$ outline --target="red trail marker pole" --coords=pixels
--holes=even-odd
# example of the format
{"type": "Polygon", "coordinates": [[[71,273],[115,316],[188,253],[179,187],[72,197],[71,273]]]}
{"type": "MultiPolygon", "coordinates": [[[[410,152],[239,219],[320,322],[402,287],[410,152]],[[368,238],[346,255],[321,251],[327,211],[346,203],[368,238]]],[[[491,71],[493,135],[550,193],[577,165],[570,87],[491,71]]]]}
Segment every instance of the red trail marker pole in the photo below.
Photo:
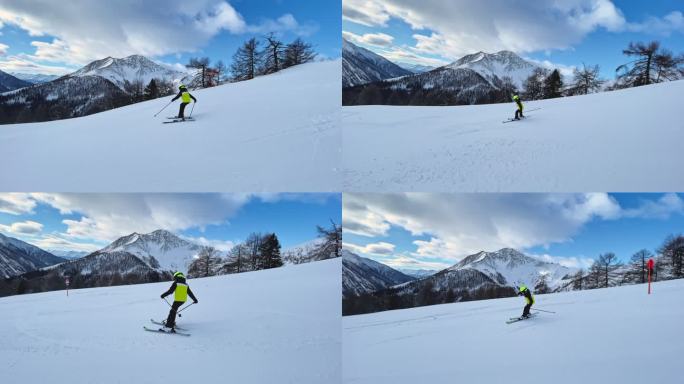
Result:
{"type": "Polygon", "coordinates": [[[649,259],[648,264],[647,262],[648,272],[648,293],[650,296],[651,292],[651,279],[652,271],[654,266],[654,262],[653,259],[649,259]]]}

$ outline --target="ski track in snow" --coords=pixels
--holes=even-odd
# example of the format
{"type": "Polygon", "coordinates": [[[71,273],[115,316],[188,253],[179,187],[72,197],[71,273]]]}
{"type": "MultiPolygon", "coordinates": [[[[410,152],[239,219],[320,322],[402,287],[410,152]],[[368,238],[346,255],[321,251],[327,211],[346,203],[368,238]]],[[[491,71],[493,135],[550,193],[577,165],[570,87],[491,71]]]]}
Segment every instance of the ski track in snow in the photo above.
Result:
{"type": "Polygon", "coordinates": [[[331,260],[264,271],[200,279],[190,279],[189,283],[201,302],[181,314],[178,323],[188,329],[190,337],[145,332],[142,326],[157,327],[149,321],[150,317],[161,320],[168,314],[168,307],[158,296],[169,287],[170,282],[117,287],[71,290],[68,298],[63,291],[0,298],[2,317],[0,324],[0,370],[7,383],[34,382],[39,378],[61,383],[166,383],[170,382],[309,383],[314,384],[338,382],[341,373],[340,276],[340,260],[331,260]]]}
{"type": "Polygon", "coordinates": [[[680,143],[684,140],[684,124],[681,118],[680,95],[684,93],[684,80],[644,87],[590,95],[525,103],[525,109],[542,108],[529,113],[530,119],[503,125],[502,120],[513,116],[514,104],[503,104],[453,107],[412,107],[378,106],[344,107],[342,113],[344,190],[371,192],[404,191],[437,192],[513,192],[530,191],[563,192],[583,190],[636,191],[642,192],[684,189],[684,178],[675,177],[684,167],[684,158],[678,156],[680,143]]]}
{"type": "Polygon", "coordinates": [[[197,120],[188,123],[162,124],[167,115],[177,113],[179,101],[175,102],[157,117],[152,116],[169,103],[171,96],[80,118],[41,123],[6,125],[0,127],[0,151],[9,161],[0,180],[0,189],[16,191],[37,191],[140,192],[279,191],[301,191],[312,192],[340,190],[341,134],[339,122],[341,60],[302,65],[271,75],[247,81],[192,92],[198,99],[193,115],[197,120]]]}
{"type": "Polygon", "coordinates": [[[525,301],[520,297],[442,305],[346,317],[343,321],[343,382],[348,384],[479,383],[550,383],[561,384],[605,382],[631,384],[648,382],[671,383],[679,382],[682,375],[676,363],[684,353],[684,343],[681,335],[681,320],[684,316],[681,297],[684,292],[684,280],[654,283],[652,296],[646,295],[646,284],[596,290],[537,295],[535,307],[556,312],[555,314],[540,312],[534,318],[510,324],[504,321],[521,314],[525,301]]]}

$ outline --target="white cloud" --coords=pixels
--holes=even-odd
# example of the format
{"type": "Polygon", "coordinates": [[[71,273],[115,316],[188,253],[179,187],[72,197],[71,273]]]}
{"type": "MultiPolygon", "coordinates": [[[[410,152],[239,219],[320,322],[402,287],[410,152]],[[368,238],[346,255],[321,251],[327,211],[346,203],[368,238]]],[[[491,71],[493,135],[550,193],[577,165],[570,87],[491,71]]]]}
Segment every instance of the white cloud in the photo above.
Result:
{"type": "Polygon", "coordinates": [[[443,57],[455,58],[478,51],[494,52],[506,49],[521,53],[557,49],[566,49],[581,41],[588,33],[601,28],[611,31],[619,31],[625,28],[627,23],[621,11],[610,0],[576,0],[533,2],[525,0],[500,0],[496,1],[464,0],[455,1],[427,0],[418,2],[411,0],[344,0],[343,16],[345,20],[372,27],[385,27],[391,18],[396,18],[407,23],[416,31],[427,28],[432,31],[432,35],[416,34],[416,51],[428,54],[437,54],[443,57]]]}
{"type": "Polygon", "coordinates": [[[269,19],[262,20],[260,24],[247,27],[249,32],[263,34],[272,32],[277,34],[281,34],[285,32],[291,32],[300,36],[310,36],[318,30],[318,26],[314,24],[300,24],[292,14],[285,14],[275,20],[269,19]]]}
{"type": "Polygon", "coordinates": [[[240,14],[227,0],[148,0],[144,1],[132,0],[105,1],[93,0],[73,0],[66,2],[33,2],[22,0],[4,0],[0,5],[0,22],[17,26],[33,36],[49,36],[52,41],[34,41],[35,53],[23,56],[24,60],[40,63],[58,63],[63,66],[77,66],[109,56],[124,57],[133,54],[140,54],[152,57],[183,52],[194,52],[201,49],[216,35],[222,31],[237,34],[273,28],[275,32],[292,31],[299,34],[311,33],[315,28],[309,25],[300,25],[291,14],[286,14],[275,20],[264,20],[257,26],[249,26],[240,14]]]}
{"type": "Polygon", "coordinates": [[[649,218],[666,219],[675,214],[684,215],[684,201],[675,193],[664,194],[659,200],[646,200],[641,202],[641,205],[636,208],[626,210],[623,214],[625,217],[636,218],[649,218]]]}
{"type": "Polygon", "coordinates": [[[83,216],[78,220],[67,219],[62,222],[67,226],[66,235],[70,238],[90,239],[107,242],[134,232],[145,233],[160,229],[178,231],[193,228],[203,229],[208,225],[225,223],[250,199],[249,195],[237,194],[116,194],[32,194],[31,197],[37,201],[47,204],[57,209],[63,214],[79,213],[83,216]]]}
{"type": "Polygon", "coordinates": [[[38,73],[52,75],[63,75],[74,71],[75,67],[62,66],[44,65],[36,62],[28,55],[23,54],[19,55],[12,55],[7,57],[0,61],[0,69],[6,72],[27,73],[38,73]]]}
{"type": "Polygon", "coordinates": [[[416,250],[409,255],[418,260],[433,260],[437,258],[455,263],[465,256],[484,250],[491,251],[506,247],[521,249],[537,246],[568,241],[589,221],[596,218],[610,220],[620,217],[621,211],[617,202],[605,194],[431,194],[410,193],[406,194],[346,194],[343,203],[343,223],[345,232],[372,237],[386,236],[392,225],[401,228],[416,236],[429,236],[429,240],[415,240],[416,250]]]}
{"type": "Polygon", "coordinates": [[[348,40],[356,44],[376,46],[377,47],[389,47],[393,44],[394,37],[383,33],[377,33],[360,35],[352,33],[353,32],[343,31],[343,37],[348,40]]]}
{"type": "Polygon", "coordinates": [[[379,242],[377,243],[371,243],[364,246],[359,245],[351,243],[344,243],[343,246],[347,248],[353,252],[362,254],[367,255],[389,255],[393,254],[395,249],[395,245],[390,243],[384,242],[379,242]]]}
{"type": "Polygon", "coordinates": [[[220,251],[225,252],[223,253],[230,251],[235,245],[235,243],[231,241],[214,240],[208,239],[204,237],[195,237],[183,236],[183,238],[190,242],[204,246],[209,246],[215,248],[220,251]]]}
{"type": "Polygon", "coordinates": [[[34,235],[39,233],[42,231],[43,225],[34,221],[27,220],[22,222],[16,222],[9,225],[0,225],[0,230],[11,234],[20,235],[34,235]]]}
{"type": "Polygon", "coordinates": [[[661,18],[651,16],[641,23],[629,23],[627,26],[627,30],[634,32],[646,32],[669,36],[674,33],[684,33],[684,14],[680,11],[674,11],[661,18]]]}
{"type": "Polygon", "coordinates": [[[30,194],[26,193],[0,193],[0,212],[17,215],[32,213],[37,204],[34,199],[31,198],[30,194]]]}
{"type": "MultiPolygon", "coordinates": [[[[5,44],[0,43],[0,55],[4,55],[6,54],[8,49],[9,49],[9,46],[5,44]]],[[[0,34],[1,36],[1,32],[0,34]]]]}
{"type": "Polygon", "coordinates": [[[578,269],[578,268],[587,269],[593,264],[595,260],[591,258],[571,257],[554,256],[546,254],[541,255],[528,255],[539,260],[547,262],[557,263],[561,265],[569,268],[578,269]]]}
{"type": "Polygon", "coordinates": [[[47,250],[79,251],[90,252],[96,251],[104,247],[106,243],[86,243],[64,238],[62,234],[49,234],[43,237],[32,239],[26,239],[24,240],[42,249],[47,250]]]}

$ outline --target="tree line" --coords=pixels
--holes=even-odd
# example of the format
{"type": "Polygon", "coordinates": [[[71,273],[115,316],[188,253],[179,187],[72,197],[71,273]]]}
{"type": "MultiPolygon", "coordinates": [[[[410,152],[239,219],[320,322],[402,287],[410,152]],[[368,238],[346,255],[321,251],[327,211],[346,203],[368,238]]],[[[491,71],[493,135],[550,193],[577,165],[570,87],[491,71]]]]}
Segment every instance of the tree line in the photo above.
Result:
{"type": "Polygon", "coordinates": [[[188,275],[192,277],[205,277],[262,270],[280,267],[287,261],[294,264],[340,257],[342,244],[342,230],[340,226],[332,222],[330,228],[325,228],[317,225],[318,241],[302,252],[296,250],[282,254],[279,240],[275,233],[252,233],[241,243],[234,246],[225,257],[221,257],[218,251],[211,247],[203,247],[196,260],[189,266],[188,275]]]}
{"type": "Polygon", "coordinates": [[[608,81],[601,78],[599,65],[588,66],[584,63],[581,68],[574,68],[571,81],[567,85],[558,69],[551,70],[543,68],[538,68],[525,80],[521,94],[525,100],[536,100],[556,98],[565,96],[584,95],[604,90],[609,91],[676,80],[684,78],[684,54],[676,55],[661,46],[660,42],[654,41],[649,43],[631,42],[627,48],[623,50],[623,54],[633,60],[617,67],[615,82],[609,86],[604,87],[608,81]]]}

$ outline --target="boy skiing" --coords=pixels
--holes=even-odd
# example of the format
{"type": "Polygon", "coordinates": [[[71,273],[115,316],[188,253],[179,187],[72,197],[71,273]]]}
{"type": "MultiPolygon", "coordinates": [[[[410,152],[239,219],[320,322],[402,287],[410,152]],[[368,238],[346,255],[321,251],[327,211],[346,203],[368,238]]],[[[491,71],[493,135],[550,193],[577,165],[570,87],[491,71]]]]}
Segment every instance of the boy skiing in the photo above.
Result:
{"type": "Polygon", "coordinates": [[[523,105],[521,101],[519,96],[517,94],[513,94],[512,97],[513,101],[516,103],[518,108],[515,113],[515,117],[514,120],[519,120],[524,117],[523,112],[523,105]]]}
{"type": "Polygon", "coordinates": [[[174,332],[176,315],[178,310],[187,300],[188,295],[193,299],[194,304],[198,303],[197,299],[186,282],[185,276],[180,272],[176,272],[174,275],[174,281],[171,287],[166,292],[161,295],[162,299],[173,293],[174,295],[174,301],[166,321],[164,323],[166,327],[171,329],[171,332],[174,332]]]}
{"type": "Polygon", "coordinates": [[[522,314],[521,318],[528,318],[530,315],[530,310],[531,306],[535,303],[534,298],[530,290],[523,284],[521,284],[518,288],[518,296],[524,296],[526,301],[526,305],[524,308],[523,314],[522,314]]]}
{"type": "Polygon", "coordinates": [[[184,113],[185,107],[191,102],[191,98],[196,104],[197,100],[193,95],[191,95],[185,85],[181,84],[179,87],[179,93],[172,99],[172,103],[180,97],[182,101],[177,118],[181,119],[185,121],[184,113]]]}

